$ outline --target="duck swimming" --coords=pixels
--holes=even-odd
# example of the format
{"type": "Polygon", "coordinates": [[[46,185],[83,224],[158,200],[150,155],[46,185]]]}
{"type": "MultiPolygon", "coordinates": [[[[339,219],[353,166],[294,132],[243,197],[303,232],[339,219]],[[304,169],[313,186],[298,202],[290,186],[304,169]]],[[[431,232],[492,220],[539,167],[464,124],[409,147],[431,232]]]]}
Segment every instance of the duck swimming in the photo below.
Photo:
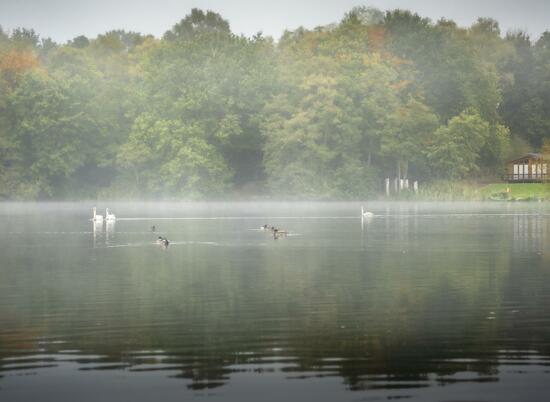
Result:
{"type": "Polygon", "coordinates": [[[280,237],[286,237],[288,233],[287,231],[276,229],[278,228],[273,228],[273,235],[275,240],[276,240],[280,237]]]}
{"type": "Polygon", "coordinates": [[[162,245],[167,248],[170,243],[168,239],[161,236],[160,235],[157,239],[156,243],[160,245],[162,245]]]}

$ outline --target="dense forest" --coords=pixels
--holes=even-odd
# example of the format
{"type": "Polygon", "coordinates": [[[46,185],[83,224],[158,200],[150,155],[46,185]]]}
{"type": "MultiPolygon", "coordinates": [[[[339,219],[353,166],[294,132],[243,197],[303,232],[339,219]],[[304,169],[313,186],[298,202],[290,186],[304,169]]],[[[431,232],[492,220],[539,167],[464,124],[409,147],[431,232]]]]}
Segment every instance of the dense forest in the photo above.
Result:
{"type": "Polygon", "coordinates": [[[481,18],[469,28],[458,27],[452,20],[432,21],[405,10],[386,11],[358,6],[347,13],[338,24],[285,32],[277,42],[259,33],[250,38],[231,33],[229,22],[214,12],[195,9],[160,38],[116,29],[91,39],[81,35],[61,45],[28,29],[0,30],[0,199],[80,199],[107,198],[176,199],[255,197],[329,199],[356,199],[377,196],[382,190],[384,177],[412,178],[425,182],[459,180],[500,180],[506,159],[523,153],[550,149],[550,31],[533,40],[523,31],[503,33],[494,19],[481,18]]]}

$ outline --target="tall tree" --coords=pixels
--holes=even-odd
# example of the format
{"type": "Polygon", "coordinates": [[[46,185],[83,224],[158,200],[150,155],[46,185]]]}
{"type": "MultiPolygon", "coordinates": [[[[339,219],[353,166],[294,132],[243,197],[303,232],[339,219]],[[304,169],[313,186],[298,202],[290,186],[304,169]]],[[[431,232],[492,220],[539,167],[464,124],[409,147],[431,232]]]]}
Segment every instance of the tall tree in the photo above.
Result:
{"type": "Polygon", "coordinates": [[[31,71],[24,74],[16,89],[9,93],[2,114],[4,118],[0,130],[0,138],[10,152],[1,156],[2,177],[4,196],[15,194],[27,198],[48,198],[65,195],[62,190],[65,179],[76,171],[85,162],[84,139],[88,134],[94,135],[93,124],[87,115],[78,109],[74,94],[64,82],[55,80],[40,73],[31,71]]]}
{"type": "Polygon", "coordinates": [[[472,110],[467,110],[449,120],[448,124],[439,128],[434,134],[430,144],[427,148],[427,156],[433,170],[434,176],[439,177],[453,179],[461,179],[467,177],[468,174],[479,172],[479,157],[481,149],[485,145],[490,134],[490,126],[488,122],[484,121],[476,111],[472,110]]]}
{"type": "Polygon", "coordinates": [[[199,196],[213,196],[223,194],[228,188],[231,177],[230,171],[217,150],[206,142],[202,134],[200,126],[192,123],[186,124],[179,120],[160,120],[151,114],[144,114],[137,118],[128,141],[120,150],[118,157],[120,165],[128,168],[133,176],[134,185],[124,190],[135,196],[146,198],[152,198],[177,196],[187,198],[195,198],[199,196]]]}
{"type": "Polygon", "coordinates": [[[430,138],[438,125],[438,120],[436,115],[424,104],[418,100],[411,98],[402,106],[395,111],[392,117],[394,121],[392,130],[382,137],[381,151],[381,155],[389,160],[394,161],[396,168],[394,173],[397,178],[408,178],[409,166],[411,162],[417,162],[422,163],[423,156],[423,152],[430,138]]]}

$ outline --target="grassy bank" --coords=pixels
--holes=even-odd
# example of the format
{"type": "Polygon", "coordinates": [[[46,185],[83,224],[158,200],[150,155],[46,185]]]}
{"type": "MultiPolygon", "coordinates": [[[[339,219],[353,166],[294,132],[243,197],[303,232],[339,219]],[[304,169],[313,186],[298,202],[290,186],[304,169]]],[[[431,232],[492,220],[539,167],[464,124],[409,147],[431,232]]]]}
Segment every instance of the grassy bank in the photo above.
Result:
{"type": "Polygon", "coordinates": [[[416,194],[409,192],[403,192],[396,198],[400,199],[442,201],[540,201],[550,201],[550,184],[534,183],[500,183],[482,184],[474,182],[457,182],[441,181],[427,184],[420,186],[420,191],[416,194]]]}
{"type": "Polygon", "coordinates": [[[538,200],[550,201],[550,184],[534,183],[496,183],[487,185],[481,188],[481,194],[483,199],[494,200],[525,201],[540,201],[538,200]]]}

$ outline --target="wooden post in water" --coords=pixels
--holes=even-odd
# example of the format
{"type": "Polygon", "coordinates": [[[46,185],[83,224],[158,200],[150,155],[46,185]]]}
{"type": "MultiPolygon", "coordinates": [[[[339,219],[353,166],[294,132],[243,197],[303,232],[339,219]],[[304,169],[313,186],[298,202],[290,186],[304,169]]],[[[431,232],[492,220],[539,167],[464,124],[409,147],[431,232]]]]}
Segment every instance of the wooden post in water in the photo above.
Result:
{"type": "Polygon", "coordinates": [[[404,187],[404,181],[403,179],[399,179],[399,188],[401,191],[404,187]]]}
{"type": "Polygon", "coordinates": [[[418,191],[418,181],[415,180],[413,184],[413,188],[415,193],[419,192],[418,191]]]}

